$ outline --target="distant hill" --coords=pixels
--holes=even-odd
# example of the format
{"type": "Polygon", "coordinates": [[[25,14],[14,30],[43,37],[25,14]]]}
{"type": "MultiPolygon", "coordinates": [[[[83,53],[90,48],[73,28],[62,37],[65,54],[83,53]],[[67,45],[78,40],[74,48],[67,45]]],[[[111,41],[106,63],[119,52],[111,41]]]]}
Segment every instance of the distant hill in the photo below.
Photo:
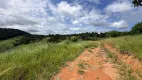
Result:
{"type": "Polygon", "coordinates": [[[18,36],[26,36],[31,35],[31,34],[24,31],[23,31],[16,29],[2,28],[0,28],[0,40],[3,40],[11,38],[18,36]]]}

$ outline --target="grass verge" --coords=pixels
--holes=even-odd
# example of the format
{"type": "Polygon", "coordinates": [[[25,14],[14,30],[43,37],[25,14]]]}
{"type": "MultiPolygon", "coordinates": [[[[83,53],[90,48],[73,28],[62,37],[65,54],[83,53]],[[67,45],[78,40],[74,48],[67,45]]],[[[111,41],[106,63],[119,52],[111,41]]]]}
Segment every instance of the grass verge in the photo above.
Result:
{"type": "Polygon", "coordinates": [[[118,80],[138,80],[135,78],[137,77],[133,75],[134,72],[132,70],[129,65],[126,64],[120,60],[118,58],[116,54],[112,53],[107,49],[106,50],[107,57],[111,59],[111,63],[112,62],[116,64],[116,68],[118,69],[118,73],[119,75],[118,80]]]}
{"type": "Polygon", "coordinates": [[[51,43],[47,43],[47,41],[43,41],[45,40],[36,43],[33,43],[25,45],[21,45],[15,48],[14,49],[7,52],[3,52],[3,54],[0,54],[0,80],[50,80],[51,77],[58,72],[61,67],[68,61],[72,61],[73,60],[83,51],[85,47],[91,44],[93,44],[93,42],[85,41],[87,42],[81,42],[65,44],[66,43],[57,43],[59,44],[51,43]]]}
{"type": "Polygon", "coordinates": [[[110,38],[105,40],[105,42],[116,48],[121,52],[119,53],[125,54],[132,55],[139,59],[140,60],[142,60],[142,49],[141,51],[142,47],[142,42],[141,38],[142,40],[142,35],[137,35],[135,36],[126,36],[114,38],[110,38]]]}

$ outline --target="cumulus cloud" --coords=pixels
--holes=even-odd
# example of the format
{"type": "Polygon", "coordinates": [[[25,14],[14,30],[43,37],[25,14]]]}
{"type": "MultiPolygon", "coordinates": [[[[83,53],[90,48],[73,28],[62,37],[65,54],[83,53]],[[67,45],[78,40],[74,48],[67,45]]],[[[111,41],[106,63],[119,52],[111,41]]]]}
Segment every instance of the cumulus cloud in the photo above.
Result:
{"type": "MultiPolygon", "coordinates": [[[[128,23],[124,20],[119,20],[121,21],[111,23],[109,22],[102,22],[100,21],[91,23],[93,26],[98,27],[103,27],[104,28],[108,27],[119,28],[117,29],[123,28],[127,28],[128,27],[128,23]]],[[[104,30],[104,29],[103,28],[103,30],[104,30]]]]}
{"type": "Polygon", "coordinates": [[[124,13],[121,15],[121,19],[125,20],[126,21],[130,24],[134,24],[142,21],[142,19],[140,15],[142,14],[142,8],[133,8],[135,9],[128,12],[124,13]]]}
{"type": "MultiPolygon", "coordinates": [[[[29,32],[33,34],[57,34],[57,33],[61,34],[63,33],[63,29],[67,27],[67,24],[62,22],[61,19],[53,15],[54,16],[49,16],[47,11],[49,11],[48,9],[48,5],[46,4],[52,5],[51,3],[47,3],[51,1],[47,0],[3,0],[7,3],[3,6],[1,4],[0,9],[0,27],[5,28],[13,28],[23,30],[29,32]]],[[[1,2],[3,2],[2,0],[1,2]]]]}
{"type": "Polygon", "coordinates": [[[78,20],[74,20],[72,23],[75,25],[79,23],[79,21],[78,20]]]}
{"type": "MultiPolygon", "coordinates": [[[[101,14],[97,9],[93,9],[89,12],[86,11],[86,12],[82,17],[76,18],[77,19],[73,21],[73,24],[86,24],[90,25],[91,24],[92,26],[92,23],[98,22],[102,21],[106,19],[106,16],[101,14]]],[[[85,11],[84,10],[84,12],[85,12],[85,11]]]]}
{"type": "Polygon", "coordinates": [[[116,12],[124,12],[132,9],[132,4],[130,2],[126,1],[122,2],[117,2],[117,1],[107,6],[106,9],[107,11],[116,12]]]}
{"type": "Polygon", "coordinates": [[[19,25],[34,25],[38,23],[34,20],[27,19],[22,16],[13,15],[9,15],[7,16],[4,14],[0,14],[0,26],[6,26],[19,25]]]}
{"type": "Polygon", "coordinates": [[[127,28],[128,27],[128,23],[124,20],[120,20],[120,21],[112,23],[111,26],[117,28],[127,28]]]}
{"type": "Polygon", "coordinates": [[[142,20],[142,18],[138,16],[142,14],[142,9],[139,8],[133,9],[131,4],[129,0],[117,0],[112,3],[113,4],[108,5],[107,4],[105,9],[93,6],[96,5],[97,3],[97,5],[101,4],[99,0],[75,0],[71,2],[71,3],[65,0],[60,2],[57,1],[57,3],[53,3],[52,0],[0,0],[0,27],[7,28],[14,28],[23,30],[29,32],[33,34],[66,34],[75,33],[86,32],[99,31],[99,29],[103,31],[109,31],[104,29],[108,27],[110,31],[112,27],[113,28],[127,28],[129,23],[135,23],[141,20],[142,20]],[[114,14],[118,13],[117,16],[115,15],[108,15],[107,11],[108,12],[112,13],[110,14],[114,14]],[[115,17],[119,16],[118,18],[115,17]],[[83,3],[83,4],[80,3],[84,2],[83,3]]]}
{"type": "Polygon", "coordinates": [[[38,21],[39,17],[42,17],[39,15],[46,15],[46,10],[44,10],[45,4],[45,2],[38,0],[33,0],[35,1],[31,0],[1,0],[0,3],[1,4],[5,3],[3,4],[5,5],[1,5],[0,8],[0,26],[2,27],[6,26],[5,27],[9,26],[8,27],[10,26],[12,28],[16,28],[15,25],[19,26],[17,25],[21,26],[21,28],[19,27],[21,30],[23,26],[29,28],[26,26],[30,25],[34,25],[32,26],[39,24],[40,22],[38,21]]]}
{"type": "Polygon", "coordinates": [[[66,16],[70,16],[77,17],[81,16],[82,12],[81,14],[82,6],[78,5],[74,6],[72,6],[66,2],[63,1],[57,5],[57,13],[58,11],[61,15],[66,16]]]}

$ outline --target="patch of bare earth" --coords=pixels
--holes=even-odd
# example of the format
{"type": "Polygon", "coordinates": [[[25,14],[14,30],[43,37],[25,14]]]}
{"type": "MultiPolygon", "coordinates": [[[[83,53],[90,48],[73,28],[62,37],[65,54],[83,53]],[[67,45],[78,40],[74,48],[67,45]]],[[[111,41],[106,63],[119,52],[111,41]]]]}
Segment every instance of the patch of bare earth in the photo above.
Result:
{"type": "Polygon", "coordinates": [[[106,55],[104,50],[100,48],[96,48],[92,49],[86,49],[77,59],[72,62],[68,62],[67,64],[68,66],[62,68],[59,73],[55,76],[54,76],[52,80],[116,80],[118,73],[117,75],[117,70],[114,66],[114,64],[109,62],[108,58],[106,58],[106,55]]]}
{"type": "Polygon", "coordinates": [[[134,57],[135,56],[125,54],[121,54],[116,48],[114,48],[110,45],[107,44],[103,46],[105,47],[105,48],[109,50],[109,51],[117,56],[119,60],[120,60],[126,64],[126,65],[130,66],[131,70],[132,68],[133,73],[132,73],[137,79],[138,80],[142,80],[142,62],[134,57]]]}

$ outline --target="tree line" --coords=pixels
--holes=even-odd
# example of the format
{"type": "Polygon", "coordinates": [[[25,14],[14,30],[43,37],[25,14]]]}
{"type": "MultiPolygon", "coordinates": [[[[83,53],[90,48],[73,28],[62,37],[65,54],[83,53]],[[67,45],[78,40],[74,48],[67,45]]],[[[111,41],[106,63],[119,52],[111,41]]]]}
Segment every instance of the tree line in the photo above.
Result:
{"type": "Polygon", "coordinates": [[[114,37],[129,35],[133,35],[140,34],[142,33],[142,22],[137,23],[130,31],[121,32],[117,31],[115,31],[115,30],[103,33],[98,34],[97,32],[90,32],[75,34],[69,34],[65,35],[57,34],[52,34],[52,35],[50,34],[45,36],[43,35],[34,35],[17,29],[6,29],[0,28],[0,40],[3,40],[18,36],[23,36],[17,40],[16,40],[14,45],[16,46],[22,44],[27,44],[33,42],[39,41],[44,38],[46,37],[47,38],[48,36],[48,42],[59,42],[65,40],[69,40],[74,42],[80,40],[97,40],[101,38],[114,37]]]}
{"type": "Polygon", "coordinates": [[[101,38],[114,37],[124,36],[129,35],[133,35],[142,34],[142,22],[140,22],[135,25],[133,26],[135,27],[131,27],[133,28],[129,31],[120,32],[115,30],[113,30],[108,32],[97,34],[99,33],[93,32],[89,32],[77,34],[62,35],[59,34],[49,35],[48,34],[49,40],[47,41],[52,42],[59,42],[63,40],[67,39],[71,40],[73,36],[74,37],[75,37],[80,40],[97,40],[101,38]]]}

